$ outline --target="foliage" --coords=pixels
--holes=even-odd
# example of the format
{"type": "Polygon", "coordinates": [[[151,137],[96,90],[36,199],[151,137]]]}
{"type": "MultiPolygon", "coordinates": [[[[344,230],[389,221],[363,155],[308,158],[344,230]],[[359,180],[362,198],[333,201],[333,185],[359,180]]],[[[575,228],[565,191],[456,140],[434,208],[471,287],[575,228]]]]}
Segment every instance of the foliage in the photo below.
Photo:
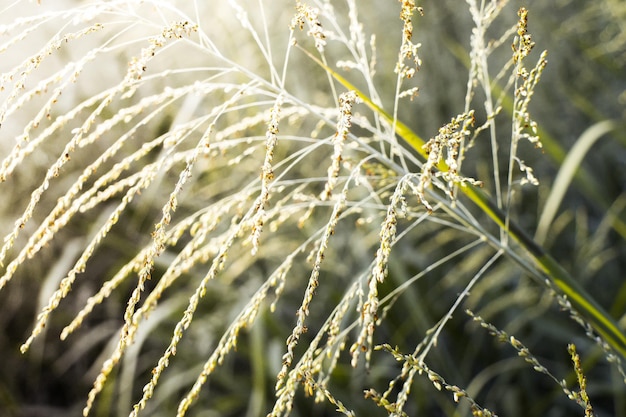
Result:
{"type": "Polygon", "coordinates": [[[0,29],[2,162],[0,176],[4,190],[0,281],[5,351],[24,353],[0,373],[0,400],[11,415],[179,415],[476,415],[625,415],[624,256],[624,183],[613,174],[624,160],[623,99],[623,74],[611,64],[623,60],[615,18],[623,15],[620,1],[607,2],[616,12],[607,15],[597,6],[563,2],[568,24],[557,30],[549,17],[561,15],[558,6],[497,1],[436,3],[329,1],[264,2],[259,1],[197,2],[116,0],[34,4],[18,1],[4,7],[0,29]],[[551,51],[534,51],[552,36],[577,53],[551,51]],[[577,71],[581,54],[611,81],[577,71]],[[597,21],[608,22],[598,44],[588,45],[597,21]],[[613,139],[609,144],[598,140],[609,133],[613,139]]]}

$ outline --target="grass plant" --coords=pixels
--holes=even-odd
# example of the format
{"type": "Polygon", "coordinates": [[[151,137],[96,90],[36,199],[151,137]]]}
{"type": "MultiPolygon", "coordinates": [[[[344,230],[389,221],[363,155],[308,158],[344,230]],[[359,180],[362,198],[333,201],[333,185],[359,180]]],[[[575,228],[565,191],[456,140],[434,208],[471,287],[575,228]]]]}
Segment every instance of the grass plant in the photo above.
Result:
{"type": "MultiPolygon", "coordinates": [[[[604,415],[625,416],[625,361],[624,191],[585,164],[605,135],[614,135],[605,166],[616,165],[624,155],[620,115],[598,107],[576,143],[569,143],[550,130],[561,128],[543,83],[561,54],[536,51],[544,41],[534,33],[535,16],[546,27],[550,6],[498,0],[457,3],[361,2],[354,0],[184,2],[160,0],[33,3],[17,0],[2,7],[0,34],[0,106],[2,217],[0,296],[5,314],[3,351],[20,351],[26,372],[15,362],[0,374],[0,396],[9,415],[182,416],[391,415],[604,415]],[[45,386],[30,396],[9,388],[12,380],[22,387],[45,386]],[[543,154],[542,136],[548,137],[547,156],[543,154]],[[558,168],[545,168],[549,158],[558,168]]],[[[576,47],[610,73],[621,39],[610,24],[600,45],[576,47]]],[[[614,18],[593,5],[571,16],[571,21],[614,18]]],[[[555,32],[571,40],[572,30],[555,32]]]]}

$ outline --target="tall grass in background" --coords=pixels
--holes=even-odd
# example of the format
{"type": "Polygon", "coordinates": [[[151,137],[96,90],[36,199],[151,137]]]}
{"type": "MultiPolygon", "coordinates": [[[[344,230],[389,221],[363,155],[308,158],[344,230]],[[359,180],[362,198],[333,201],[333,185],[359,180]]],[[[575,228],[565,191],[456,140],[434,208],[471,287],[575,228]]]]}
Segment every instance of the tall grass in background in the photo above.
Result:
{"type": "Polygon", "coordinates": [[[3,353],[12,358],[0,373],[0,401],[9,415],[203,415],[508,415],[626,415],[623,360],[626,355],[624,257],[624,178],[616,168],[624,166],[622,39],[617,29],[624,16],[620,1],[585,7],[564,1],[562,7],[502,1],[431,2],[281,1],[176,2],[178,1],[11,2],[0,14],[2,179],[1,274],[3,353]],[[542,52],[552,37],[562,40],[556,51],[542,52]],[[580,55],[596,67],[590,74],[580,55]]]}

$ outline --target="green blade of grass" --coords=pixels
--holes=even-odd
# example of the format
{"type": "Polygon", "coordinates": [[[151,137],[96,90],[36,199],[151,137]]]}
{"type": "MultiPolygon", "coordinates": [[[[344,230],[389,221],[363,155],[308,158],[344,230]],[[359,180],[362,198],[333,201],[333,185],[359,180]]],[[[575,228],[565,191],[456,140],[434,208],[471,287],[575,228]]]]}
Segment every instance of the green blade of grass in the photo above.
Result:
{"type": "MultiPolygon", "coordinates": [[[[514,222],[510,220],[507,223],[505,213],[492,201],[490,197],[479,188],[468,183],[460,184],[459,190],[482,210],[493,221],[502,228],[526,251],[550,282],[565,295],[576,311],[588,321],[596,332],[616,351],[626,358],[626,336],[619,328],[616,322],[604,308],[588,294],[580,284],[548,253],[514,222]]],[[[424,158],[428,158],[424,140],[399,120],[395,120],[387,112],[377,105],[365,94],[336,72],[306,50],[302,49],[309,57],[326,71],[338,82],[347,89],[354,91],[361,100],[377,114],[394,126],[396,134],[424,158]]],[[[440,161],[440,169],[444,172],[447,168],[444,161],[440,161]]]]}

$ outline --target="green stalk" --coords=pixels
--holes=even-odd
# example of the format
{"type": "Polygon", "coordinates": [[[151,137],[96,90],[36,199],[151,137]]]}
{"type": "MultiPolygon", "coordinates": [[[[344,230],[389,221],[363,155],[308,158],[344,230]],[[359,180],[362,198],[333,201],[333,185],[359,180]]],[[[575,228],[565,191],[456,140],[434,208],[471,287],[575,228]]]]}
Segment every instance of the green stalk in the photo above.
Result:
{"type": "MultiPolygon", "coordinates": [[[[567,298],[578,313],[588,321],[596,332],[616,351],[626,358],[626,337],[610,314],[586,292],[582,286],[548,253],[527,234],[514,222],[506,219],[504,212],[492,201],[490,197],[479,188],[468,183],[459,185],[459,190],[474,203],[491,219],[522,247],[533,260],[538,269],[542,271],[555,287],[559,289],[567,298]]],[[[425,141],[407,126],[398,120],[394,120],[387,112],[373,102],[369,97],[354,86],[344,78],[307,51],[303,50],[306,54],[348,90],[352,90],[365,104],[389,123],[395,127],[395,133],[424,158],[429,158],[424,147],[425,141]]],[[[447,167],[444,161],[440,161],[440,170],[445,171],[447,167]]]]}

